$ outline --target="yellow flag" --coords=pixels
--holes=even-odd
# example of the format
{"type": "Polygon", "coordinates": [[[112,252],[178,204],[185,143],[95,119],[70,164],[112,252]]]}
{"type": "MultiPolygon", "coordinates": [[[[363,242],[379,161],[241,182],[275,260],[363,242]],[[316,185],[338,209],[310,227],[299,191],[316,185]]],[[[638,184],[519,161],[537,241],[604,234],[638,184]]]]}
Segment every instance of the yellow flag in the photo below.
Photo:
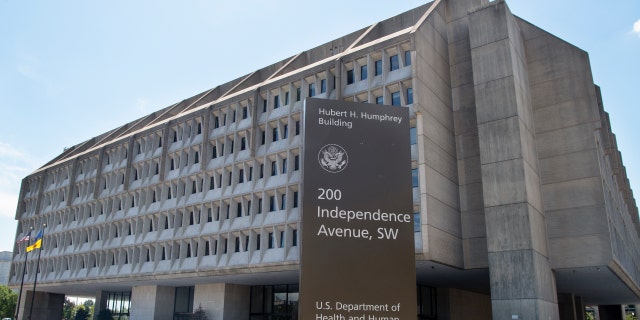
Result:
{"type": "Polygon", "coordinates": [[[42,240],[43,239],[38,239],[36,242],[26,248],[26,252],[29,252],[35,250],[33,249],[37,249],[41,248],[42,240]]]}

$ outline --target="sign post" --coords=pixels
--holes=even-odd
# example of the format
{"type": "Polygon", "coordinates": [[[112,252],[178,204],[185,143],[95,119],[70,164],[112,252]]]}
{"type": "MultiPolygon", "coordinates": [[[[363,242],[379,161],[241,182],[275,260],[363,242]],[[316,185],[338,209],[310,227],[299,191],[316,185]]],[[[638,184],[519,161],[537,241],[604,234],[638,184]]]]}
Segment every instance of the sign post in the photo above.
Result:
{"type": "Polygon", "coordinates": [[[415,319],[417,314],[410,147],[409,108],[310,98],[305,101],[304,122],[303,190],[300,292],[300,320],[338,320],[415,319]]]}

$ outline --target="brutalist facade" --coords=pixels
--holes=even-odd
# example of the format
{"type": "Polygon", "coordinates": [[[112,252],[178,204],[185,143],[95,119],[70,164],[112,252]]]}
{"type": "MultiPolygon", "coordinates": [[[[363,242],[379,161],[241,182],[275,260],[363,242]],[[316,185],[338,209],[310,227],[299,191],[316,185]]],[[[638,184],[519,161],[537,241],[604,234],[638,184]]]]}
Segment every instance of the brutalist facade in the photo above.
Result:
{"type": "MultiPolygon", "coordinates": [[[[584,305],[599,305],[601,319],[621,319],[621,304],[635,304],[640,298],[639,232],[638,211],[597,86],[593,82],[587,53],[512,14],[505,2],[480,0],[436,0],[397,16],[384,20],[189,98],[70,148],[23,180],[16,216],[19,223],[16,240],[46,223],[33,319],[45,319],[61,310],[62,295],[88,295],[97,297],[97,310],[108,308],[129,319],[180,319],[200,306],[214,319],[297,318],[300,210],[302,106],[306,97],[387,104],[410,108],[418,305],[419,319],[584,319],[584,305]]],[[[37,255],[30,254],[25,265],[23,245],[16,245],[10,278],[11,286],[18,287],[25,267],[27,288],[34,283],[37,255]]],[[[21,310],[29,309],[31,289],[26,289],[21,310]]]]}

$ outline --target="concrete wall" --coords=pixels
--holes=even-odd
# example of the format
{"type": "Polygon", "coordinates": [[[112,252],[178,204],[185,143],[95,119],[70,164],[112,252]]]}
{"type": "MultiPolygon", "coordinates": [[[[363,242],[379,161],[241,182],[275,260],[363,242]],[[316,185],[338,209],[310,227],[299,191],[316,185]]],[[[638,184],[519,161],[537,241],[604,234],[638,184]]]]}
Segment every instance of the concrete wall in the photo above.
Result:
{"type": "Polygon", "coordinates": [[[45,292],[36,291],[34,298],[33,291],[26,291],[26,293],[22,298],[22,302],[20,308],[20,314],[18,315],[18,319],[25,320],[49,320],[62,318],[64,301],[65,295],[45,292]],[[33,308],[31,308],[31,302],[33,298],[33,308]],[[31,318],[28,317],[31,312],[31,318]]]}
{"type": "Polygon", "coordinates": [[[132,291],[131,302],[131,310],[130,315],[131,319],[142,320],[172,320],[173,316],[175,297],[175,287],[159,286],[141,286],[139,287],[134,287],[132,291]]]}

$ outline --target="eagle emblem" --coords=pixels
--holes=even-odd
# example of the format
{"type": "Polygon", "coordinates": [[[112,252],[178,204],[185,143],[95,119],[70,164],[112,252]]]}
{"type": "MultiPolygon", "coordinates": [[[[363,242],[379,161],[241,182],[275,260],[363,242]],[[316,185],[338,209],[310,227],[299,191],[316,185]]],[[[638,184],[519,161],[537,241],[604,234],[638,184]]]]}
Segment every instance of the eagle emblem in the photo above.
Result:
{"type": "Polygon", "coordinates": [[[337,173],[341,171],[346,167],[348,160],[348,156],[345,150],[341,146],[334,144],[329,144],[320,149],[318,156],[319,163],[323,169],[331,173],[337,173]]]}

